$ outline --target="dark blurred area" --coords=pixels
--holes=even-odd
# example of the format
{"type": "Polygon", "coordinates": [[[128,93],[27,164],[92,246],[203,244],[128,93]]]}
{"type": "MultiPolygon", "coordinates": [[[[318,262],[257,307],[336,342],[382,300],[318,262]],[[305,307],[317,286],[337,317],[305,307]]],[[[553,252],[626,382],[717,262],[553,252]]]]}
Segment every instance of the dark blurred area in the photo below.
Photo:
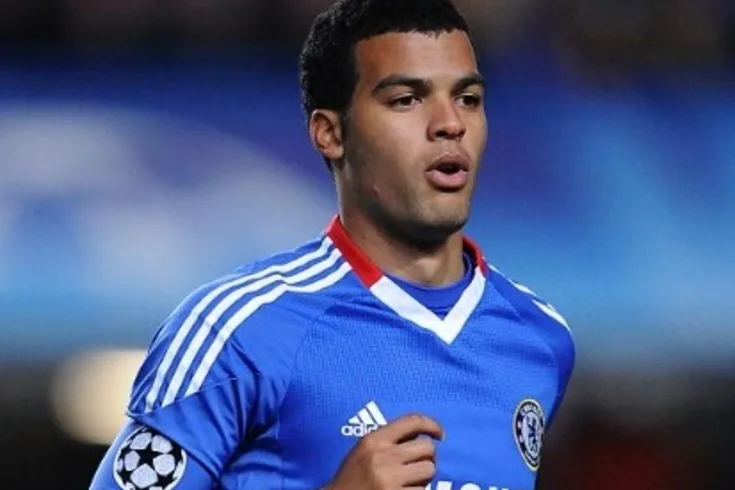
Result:
{"type": "MultiPolygon", "coordinates": [[[[486,188],[480,188],[480,214],[508,233],[496,234],[478,226],[479,240],[531,284],[542,283],[545,297],[558,298],[577,336],[580,359],[564,410],[549,435],[538,490],[726,490],[735,488],[735,470],[728,455],[735,450],[735,344],[733,258],[735,226],[735,3],[727,0],[458,0],[471,23],[484,68],[499,87],[488,110],[495,127],[486,188]],[[579,143],[578,160],[566,159],[564,141],[579,143]],[[555,201],[554,185],[577,197],[555,201]],[[615,214],[614,227],[601,220],[615,214]]],[[[35,167],[25,164],[26,150],[39,148],[27,134],[0,123],[0,207],[0,434],[1,488],[11,490],[66,490],[86,488],[109,439],[110,427],[81,428],[79,418],[94,419],[99,415],[70,408],[69,399],[113,406],[112,424],[118,423],[137,357],[74,365],[87,352],[107,351],[140,354],[157,324],[190,288],[234,264],[238,242],[253,255],[301,240],[287,225],[294,208],[317,224],[328,214],[328,178],[298,163],[308,151],[298,108],[296,56],[313,18],[329,0],[0,0],[0,112],[25,111],[26,104],[70,105],[65,114],[86,108],[98,116],[97,104],[148,110],[202,124],[177,130],[205,134],[210,126],[232,137],[225,146],[259,138],[257,130],[293,133],[298,151],[264,135],[262,142],[296,179],[294,196],[309,192],[308,205],[288,204],[272,211],[287,223],[256,246],[226,227],[216,229],[222,241],[234,240],[221,263],[201,262],[197,272],[141,292],[120,294],[115,282],[75,288],[65,286],[80,273],[42,245],[59,240],[56,214],[37,206],[26,215],[11,210],[36,200],[18,189],[50,188],[49,181],[85,171],[64,160],[43,176],[57,149],[45,139],[35,167]],[[103,366],[124,371],[91,381],[80,376],[103,366]],[[262,81],[269,104],[250,106],[262,81]],[[32,224],[4,227],[3,212],[32,224]],[[37,259],[45,269],[23,283],[37,259]],[[119,400],[98,390],[102,385],[114,388],[119,400]],[[8,148],[22,140],[21,152],[8,148]],[[142,305],[141,297],[157,299],[142,305]]],[[[164,181],[184,186],[197,180],[176,161],[139,166],[151,170],[145,185],[122,171],[144,161],[128,154],[144,137],[126,147],[111,145],[91,155],[122,155],[118,168],[143,196],[164,181]]],[[[172,190],[174,218],[162,212],[144,231],[181,239],[187,212],[195,217],[198,203],[184,204],[172,190]]],[[[240,190],[214,183],[204,205],[218,210],[227,204],[237,216],[240,190]]],[[[113,203],[120,226],[131,222],[127,214],[157,207],[132,192],[113,203]]],[[[110,261],[139,259],[115,248],[84,248],[63,257],[109,255],[110,261]]],[[[157,275],[162,277],[199,257],[195,250],[157,275]]],[[[198,148],[202,162],[219,159],[220,142],[211,151],[198,148]]],[[[93,192],[86,187],[68,194],[83,201],[93,192]]],[[[96,204],[83,203],[90,228],[96,204]]],[[[88,142],[95,119],[78,140],[88,142]]],[[[141,287],[143,275],[124,279],[141,287]]],[[[256,217],[242,221],[255,229],[256,217]]],[[[114,224],[105,237],[118,236],[114,224]]],[[[226,162],[211,167],[230,170],[226,162]]]]}
{"type": "MultiPolygon", "coordinates": [[[[555,60],[575,70],[594,75],[601,80],[611,77],[616,80],[628,73],[648,69],[674,69],[731,66],[735,49],[735,6],[727,0],[458,0],[458,4],[470,19],[479,49],[499,55],[525,48],[549,50],[555,54],[555,60]]],[[[161,53],[179,53],[188,49],[211,49],[237,52],[242,47],[267,46],[293,51],[298,49],[315,15],[330,4],[330,0],[273,0],[267,3],[243,0],[194,0],[172,1],[150,0],[113,1],[79,0],[30,0],[23,2],[6,0],[0,4],[0,39],[6,47],[29,49],[68,49],[85,52],[136,48],[161,53]]]]}

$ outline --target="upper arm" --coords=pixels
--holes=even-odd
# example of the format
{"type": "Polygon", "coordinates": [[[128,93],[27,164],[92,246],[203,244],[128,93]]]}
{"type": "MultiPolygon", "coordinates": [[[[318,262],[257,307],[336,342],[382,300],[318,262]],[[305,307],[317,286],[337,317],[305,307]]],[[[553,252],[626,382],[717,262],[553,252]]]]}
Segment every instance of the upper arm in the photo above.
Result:
{"type": "Polygon", "coordinates": [[[204,468],[199,461],[178,444],[152,428],[129,421],[121,430],[113,443],[108,449],[94,476],[89,490],[114,490],[136,488],[175,488],[179,490],[210,490],[215,486],[216,478],[204,468]]]}
{"type": "Polygon", "coordinates": [[[206,286],[189,297],[167,318],[156,334],[135,380],[127,412],[129,417],[138,423],[154,429],[179,444],[211,474],[218,477],[232,456],[245,442],[249,433],[269,424],[277,412],[290,375],[287,350],[282,347],[272,333],[277,319],[263,315],[255,316],[242,314],[252,296],[242,292],[242,281],[235,280],[206,286]]]}

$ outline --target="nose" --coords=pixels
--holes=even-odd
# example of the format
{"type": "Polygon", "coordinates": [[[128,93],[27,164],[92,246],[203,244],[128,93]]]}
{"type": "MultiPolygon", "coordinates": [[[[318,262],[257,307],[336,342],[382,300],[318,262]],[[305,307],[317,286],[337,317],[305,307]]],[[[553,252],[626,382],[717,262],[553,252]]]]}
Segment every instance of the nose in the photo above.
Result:
{"type": "Polygon", "coordinates": [[[432,109],[431,118],[428,130],[429,139],[433,141],[442,139],[453,140],[460,140],[466,134],[466,125],[453,101],[437,101],[432,109]]]}

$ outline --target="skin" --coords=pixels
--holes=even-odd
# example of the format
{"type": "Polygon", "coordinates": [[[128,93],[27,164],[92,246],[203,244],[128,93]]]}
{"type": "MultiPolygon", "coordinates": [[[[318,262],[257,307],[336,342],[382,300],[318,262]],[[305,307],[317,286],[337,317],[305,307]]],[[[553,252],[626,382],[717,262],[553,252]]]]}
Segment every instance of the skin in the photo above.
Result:
{"type": "Polygon", "coordinates": [[[487,124],[483,102],[484,89],[473,47],[466,33],[456,30],[448,33],[387,33],[358,42],[354,50],[358,81],[345,119],[333,111],[315,110],[310,119],[310,134],[315,148],[331,162],[337,186],[341,220],[351,238],[382,270],[421,284],[440,286],[459,280],[464,273],[462,254],[462,230],[469,217],[471,199],[479,163],[487,141],[487,124]],[[443,189],[431,184],[427,171],[432,162],[446,153],[462,154],[469,162],[468,183],[460,189],[443,189]]]}

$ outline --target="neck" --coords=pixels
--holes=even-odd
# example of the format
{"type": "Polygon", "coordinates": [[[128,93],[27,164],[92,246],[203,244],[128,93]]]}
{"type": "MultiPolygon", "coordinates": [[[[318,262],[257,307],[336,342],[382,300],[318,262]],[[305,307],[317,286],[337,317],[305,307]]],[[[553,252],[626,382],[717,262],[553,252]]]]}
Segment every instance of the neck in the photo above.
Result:
{"type": "Polygon", "coordinates": [[[365,216],[360,213],[351,213],[343,211],[339,214],[342,224],[350,238],[380,269],[387,273],[415,283],[432,286],[444,286],[460,280],[464,276],[463,245],[462,236],[459,232],[449,236],[442,242],[430,247],[420,247],[394,236],[365,216]]]}

